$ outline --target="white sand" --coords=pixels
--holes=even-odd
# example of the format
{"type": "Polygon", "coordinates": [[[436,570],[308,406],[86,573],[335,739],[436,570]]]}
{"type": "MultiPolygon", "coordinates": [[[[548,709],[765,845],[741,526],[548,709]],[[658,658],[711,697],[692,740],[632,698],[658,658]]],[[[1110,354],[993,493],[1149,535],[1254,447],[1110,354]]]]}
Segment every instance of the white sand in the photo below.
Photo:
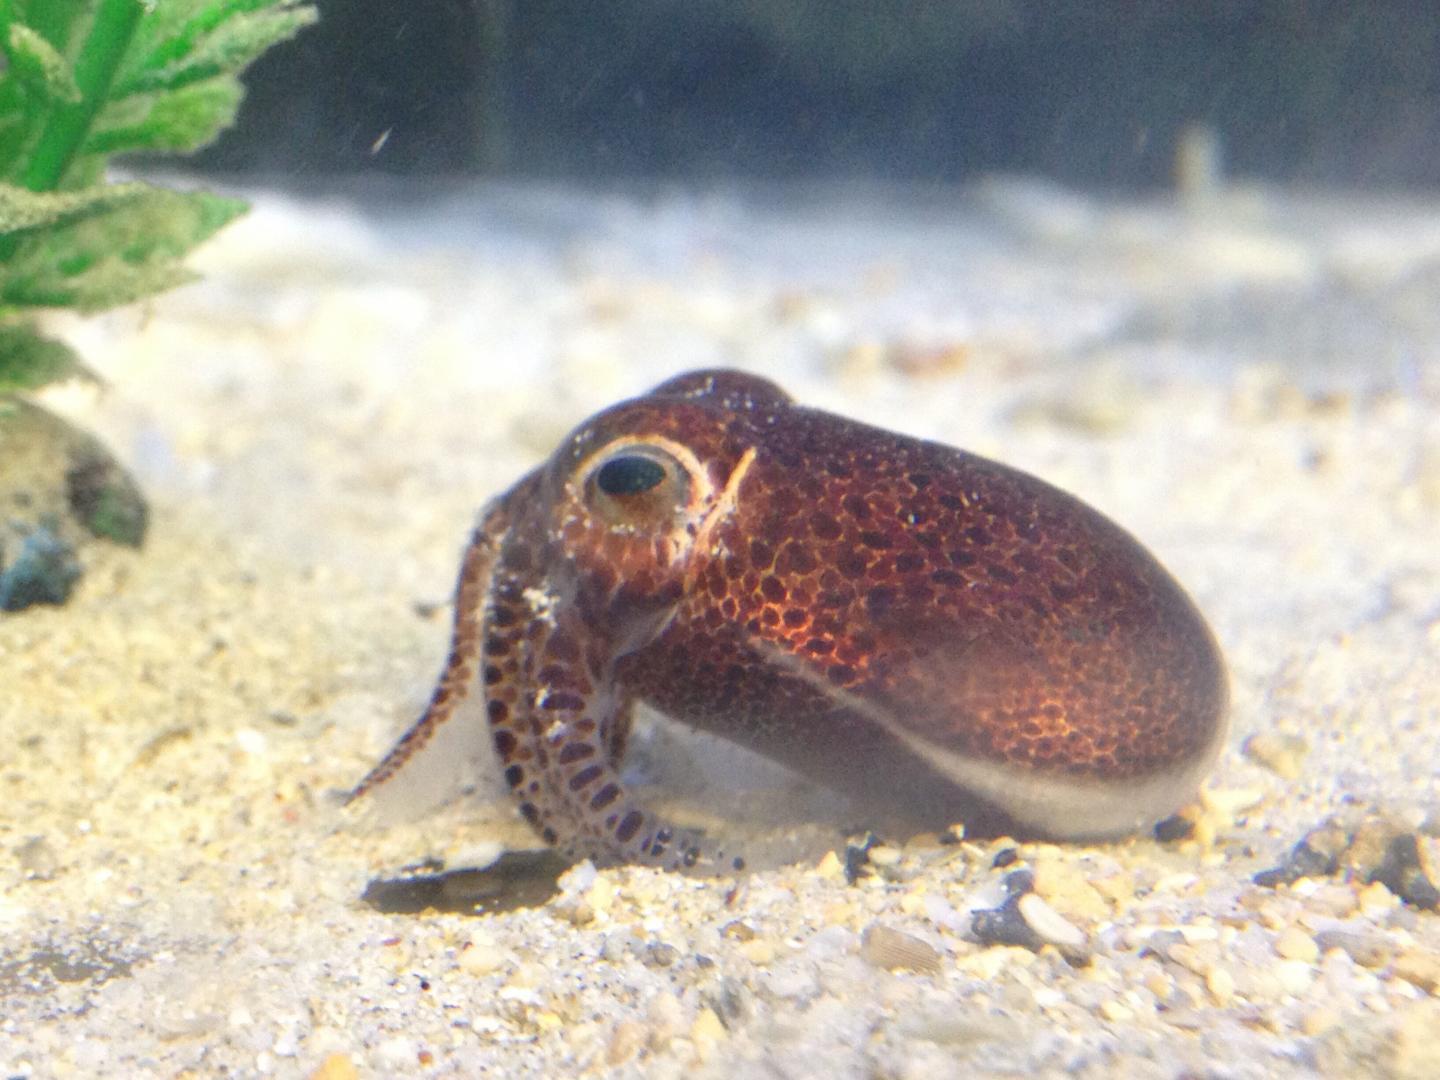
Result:
{"type": "MultiPolygon", "coordinates": [[[[152,535],[145,552],[102,551],[69,607],[0,618],[0,1074],[26,1076],[398,1075],[911,1076],[993,1075],[1178,1076],[1436,1075],[1440,917],[1340,878],[1269,890],[1249,881],[1347,800],[1435,831],[1440,793],[1440,203],[1237,193],[1204,207],[1105,204],[1009,182],[973,192],[592,196],[560,191],[455,191],[309,204],[268,197],[197,260],[207,280],[133,312],[61,327],[114,385],[102,399],[64,390],[50,402],[107,438],[154,498],[152,535]],[[1233,730],[1194,842],[1020,848],[1043,897],[1088,938],[1092,964],[975,942],[967,912],[999,903],[998,844],[908,848],[853,888],[817,860],[731,882],[697,882],[650,871],[573,871],[549,906],[489,917],[380,915],[357,900],[367,881],[432,854],[458,865],[492,841],[531,842],[483,768],[475,790],[416,823],[381,829],[340,810],[337,800],[416,713],[441,660],[457,551],[475,511],[591,412],[689,367],[725,363],[770,374],[802,401],[1004,459],[1075,491],[1138,534],[1187,585],[1222,639],[1234,678],[1233,730]],[[932,972],[886,971],[860,941],[874,923],[919,937],[939,955],[932,972]],[[1254,733],[1299,736],[1306,755],[1289,780],[1240,752],[1254,733]]],[[[703,771],[713,791],[692,809],[724,813],[731,756],[659,736],[638,749],[666,786],[703,771]]]]}

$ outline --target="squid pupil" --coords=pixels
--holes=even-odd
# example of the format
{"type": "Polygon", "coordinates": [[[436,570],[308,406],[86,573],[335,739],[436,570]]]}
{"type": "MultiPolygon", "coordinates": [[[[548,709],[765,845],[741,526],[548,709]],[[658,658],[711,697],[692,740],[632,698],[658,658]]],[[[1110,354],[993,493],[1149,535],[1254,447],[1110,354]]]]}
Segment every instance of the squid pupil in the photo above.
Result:
{"type": "Polygon", "coordinates": [[[606,462],[597,472],[596,481],[601,491],[612,496],[623,496],[641,494],[654,488],[664,480],[666,475],[664,467],[648,457],[636,456],[620,456],[606,462]]]}

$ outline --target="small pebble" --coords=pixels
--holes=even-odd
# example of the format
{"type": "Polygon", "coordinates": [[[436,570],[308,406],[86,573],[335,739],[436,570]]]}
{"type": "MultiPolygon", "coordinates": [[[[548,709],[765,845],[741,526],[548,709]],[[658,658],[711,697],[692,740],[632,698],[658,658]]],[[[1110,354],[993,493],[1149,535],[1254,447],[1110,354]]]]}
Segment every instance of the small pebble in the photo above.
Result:
{"type": "Polygon", "coordinates": [[[1302,961],[1308,964],[1314,964],[1319,958],[1320,950],[1315,940],[1298,927],[1290,927],[1282,932],[1275,943],[1275,949],[1278,955],[1284,959],[1302,961]]]}
{"type": "Polygon", "coordinates": [[[606,1051],[606,1063],[612,1066],[618,1066],[630,1060],[644,1044],[646,1036],[645,1027],[635,1020],[626,1019],[619,1022],[613,1030],[606,1051]]]}
{"type": "Polygon", "coordinates": [[[1383,914],[1395,908],[1399,902],[1397,898],[1383,883],[1375,881],[1360,890],[1357,899],[1358,905],[1362,914],[1373,916],[1383,914]]]}
{"type": "Polygon", "coordinates": [[[726,1031],[715,1011],[708,1007],[699,1009],[690,1029],[689,1037],[695,1048],[697,1057],[702,1064],[712,1059],[718,1045],[726,1036],[726,1031]]]}
{"type": "Polygon", "coordinates": [[[885,844],[878,844],[869,848],[867,853],[870,862],[877,867],[886,868],[892,868],[898,865],[903,856],[902,850],[885,844]]]}
{"type": "Polygon", "coordinates": [[[1320,1006],[1307,1012],[1303,1017],[1301,1023],[1301,1030],[1307,1036],[1314,1037],[1322,1034],[1334,1028],[1341,1020],[1340,1014],[1334,1009],[1327,1006],[1320,1006]]]}
{"type": "Polygon", "coordinates": [[[1005,875],[1002,883],[1005,891],[1010,897],[1017,897],[1033,890],[1035,880],[1033,872],[1027,869],[1020,869],[1005,875]]]}
{"type": "Polygon", "coordinates": [[[1032,893],[1019,897],[1017,910],[1042,941],[1053,945],[1065,952],[1079,952],[1087,946],[1085,934],[1057,912],[1039,894],[1032,893]]]}
{"type": "Polygon", "coordinates": [[[1215,1002],[1222,1007],[1227,1005],[1233,1000],[1236,988],[1235,978],[1229,970],[1223,967],[1213,966],[1204,975],[1206,987],[1215,1002]]]}
{"type": "Polygon", "coordinates": [[[595,920],[595,911],[586,900],[576,898],[562,899],[554,905],[554,912],[576,927],[582,927],[587,926],[595,920]]]}
{"type": "Polygon", "coordinates": [[[658,968],[672,967],[680,957],[680,952],[676,947],[664,942],[652,942],[643,948],[640,955],[641,962],[647,967],[658,968]]]}
{"type": "Polygon", "coordinates": [[[1154,826],[1153,833],[1158,842],[1165,843],[1177,843],[1191,837],[1195,829],[1195,823],[1194,818],[1183,813],[1178,813],[1160,821],[1154,826]]]}
{"type": "Polygon", "coordinates": [[[1081,867],[1065,859],[1046,856],[1037,859],[1034,866],[1034,892],[1069,913],[1087,920],[1099,920],[1108,916],[1109,908],[1104,898],[1090,882],[1081,867]]]}
{"type": "Polygon", "coordinates": [[[419,1052],[419,1045],[413,1037],[397,1035],[383,1041],[376,1047],[375,1054],[378,1064],[388,1071],[409,1070],[416,1065],[419,1052]]]}
{"type": "Polygon", "coordinates": [[[587,859],[571,866],[558,876],[556,883],[565,894],[577,895],[585,892],[592,887],[599,877],[598,871],[593,862],[587,859]]]}
{"type": "Polygon", "coordinates": [[[1262,765],[1283,779],[1295,780],[1302,776],[1304,760],[1309,748],[1305,739],[1299,736],[1268,732],[1261,732],[1248,737],[1243,746],[1243,752],[1249,759],[1262,765]]]}
{"type": "Polygon", "coordinates": [[[309,1080],[357,1080],[358,1072],[350,1056],[343,1052],[335,1052],[328,1055],[314,1071],[309,1074],[309,1080]]]}
{"type": "Polygon", "coordinates": [[[1288,959],[1279,962],[1273,966],[1272,973],[1283,992],[1294,997],[1302,996],[1309,990],[1314,981],[1315,971],[1313,964],[1302,960],[1288,959]]]}
{"type": "Polygon", "coordinates": [[[1231,823],[1242,813],[1257,806],[1264,799],[1264,790],[1259,788],[1202,788],[1200,792],[1200,800],[1208,813],[1227,823],[1231,823]]]}
{"type": "Polygon", "coordinates": [[[775,958],[775,949],[772,943],[764,939],[756,938],[742,943],[739,948],[740,954],[753,965],[760,966],[765,966],[771,963],[775,958]]]}
{"type": "Polygon", "coordinates": [[[653,1050],[663,1050],[684,1026],[684,1008],[677,996],[669,991],[661,991],[651,1002],[647,1015],[649,1029],[647,1041],[653,1050]]]}
{"type": "Polygon", "coordinates": [[[608,963],[614,964],[622,961],[636,944],[637,940],[632,930],[626,928],[604,934],[598,954],[599,958],[608,963]]]}
{"type": "Polygon", "coordinates": [[[1283,862],[1274,868],[1256,873],[1252,880],[1259,885],[1272,888],[1293,883],[1303,878],[1324,877],[1335,873],[1339,865],[1339,851],[1343,849],[1343,843],[1337,848],[1328,842],[1331,838],[1329,833],[1316,830],[1297,843],[1287,854],[1283,862]]]}
{"type": "Polygon", "coordinates": [[[597,876],[585,894],[585,903],[596,912],[608,915],[613,905],[615,894],[615,887],[609,876],[597,876]]]}
{"type": "Polygon", "coordinates": [[[19,611],[36,604],[60,605],[66,602],[83,570],[70,543],[41,526],[29,533],[10,563],[0,568],[0,611],[19,611]]]}
{"type": "Polygon", "coordinates": [[[845,879],[845,867],[839,855],[832,849],[825,854],[816,867],[816,873],[825,880],[838,881],[845,879]]]}
{"type": "Polygon", "coordinates": [[[1326,952],[1335,949],[1343,950],[1355,963],[1368,968],[1379,968],[1388,963],[1394,954],[1394,950],[1388,941],[1379,934],[1341,929],[1329,929],[1318,932],[1315,939],[1319,948],[1326,952]]]}
{"type": "Polygon", "coordinates": [[[1392,968],[1394,974],[1430,994],[1434,995],[1440,992],[1440,958],[1431,953],[1418,951],[1407,951],[1395,957],[1392,968]]]}
{"type": "Polygon", "coordinates": [[[1161,948],[1166,959],[1195,974],[1204,977],[1211,965],[1195,946],[1181,940],[1166,943],[1161,948]]]}
{"type": "Polygon", "coordinates": [[[56,874],[61,864],[54,848],[44,837],[36,836],[27,840],[15,849],[17,863],[20,869],[29,879],[48,880],[56,874]]]}
{"type": "Polygon", "coordinates": [[[245,727],[237,730],[234,737],[236,745],[241,752],[249,757],[262,758],[269,753],[269,742],[263,733],[252,728],[245,727]]]}
{"type": "Polygon", "coordinates": [[[869,872],[869,851],[879,843],[878,838],[872,833],[867,833],[846,845],[843,862],[846,883],[853,885],[869,872]]]}
{"type": "Polygon", "coordinates": [[[1174,980],[1162,970],[1156,969],[1146,976],[1143,985],[1158,1001],[1165,1001],[1174,989],[1174,980]]]}
{"type": "Polygon", "coordinates": [[[474,975],[483,975],[497,970],[508,962],[510,958],[506,950],[500,949],[487,939],[477,939],[470,942],[458,955],[457,966],[464,972],[474,975]]]}
{"type": "Polygon", "coordinates": [[[1104,1019],[1113,1023],[1128,1023],[1135,1018],[1134,1012],[1114,998],[1108,998],[1101,1003],[1099,1011],[1104,1019]]]}

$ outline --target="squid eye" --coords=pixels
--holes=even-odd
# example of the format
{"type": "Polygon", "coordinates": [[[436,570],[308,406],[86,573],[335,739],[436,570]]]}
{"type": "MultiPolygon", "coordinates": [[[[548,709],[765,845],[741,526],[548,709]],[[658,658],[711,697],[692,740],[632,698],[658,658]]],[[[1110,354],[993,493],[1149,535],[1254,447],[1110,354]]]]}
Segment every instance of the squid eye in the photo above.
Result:
{"type": "Polygon", "coordinates": [[[592,509],[610,524],[634,527],[661,526],[687,505],[691,497],[692,483],[688,470],[671,454],[661,448],[643,444],[629,444],[619,447],[590,471],[585,484],[585,498],[592,509]]]}
{"type": "Polygon", "coordinates": [[[595,475],[595,481],[599,489],[607,495],[619,497],[639,495],[654,489],[666,479],[666,470],[661,463],[649,457],[638,455],[622,455],[611,459],[598,469],[595,475]]]}

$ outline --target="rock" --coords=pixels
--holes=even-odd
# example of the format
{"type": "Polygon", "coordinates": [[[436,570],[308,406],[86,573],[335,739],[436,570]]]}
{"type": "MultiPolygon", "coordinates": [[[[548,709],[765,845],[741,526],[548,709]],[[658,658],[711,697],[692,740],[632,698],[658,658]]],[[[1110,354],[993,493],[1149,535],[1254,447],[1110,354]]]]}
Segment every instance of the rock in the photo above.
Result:
{"type": "MultiPolygon", "coordinates": [[[[1411,906],[1427,910],[1440,909],[1440,891],[1426,874],[1417,832],[1388,815],[1372,811],[1364,816],[1348,816],[1346,822],[1333,818],[1311,832],[1294,847],[1283,864],[1253,876],[1257,884],[1273,887],[1308,877],[1327,876],[1344,869],[1347,878],[1364,882],[1368,886],[1384,886],[1384,890],[1411,906]]],[[[1382,899],[1369,889],[1362,893],[1362,905],[1367,892],[1373,900],[1382,899]]]]}
{"type": "Polygon", "coordinates": [[[148,513],[136,484],[100,442],[42,408],[18,399],[0,397],[0,569],[0,610],[17,611],[37,603],[64,604],[82,571],[80,557],[85,546],[98,538],[137,548],[143,542],[148,513]]]}
{"type": "Polygon", "coordinates": [[[869,868],[869,851],[880,843],[878,838],[871,832],[867,832],[861,836],[848,841],[845,850],[843,864],[845,880],[852,885],[871,872],[869,868]]]}
{"type": "Polygon", "coordinates": [[[1327,877],[1339,870],[1341,855],[1348,846],[1349,837],[1337,823],[1327,822],[1307,835],[1293,847],[1279,866],[1255,874],[1253,880],[1256,884],[1268,887],[1290,884],[1305,877],[1327,877]]]}
{"type": "Polygon", "coordinates": [[[998,909],[974,911],[971,929],[982,945],[1013,945],[1036,951],[1048,944],[1055,947],[1070,963],[1077,965],[1088,963],[1089,957],[1086,936],[1033,891],[1034,876],[1029,870],[1018,870],[1006,876],[1004,883],[1008,896],[998,909]]]}
{"type": "Polygon", "coordinates": [[[71,546],[45,526],[41,526],[24,536],[19,552],[0,572],[0,611],[19,611],[37,604],[62,605],[68,600],[72,587],[82,574],[82,569],[71,546]]]}
{"type": "Polygon", "coordinates": [[[1379,864],[1372,867],[1366,880],[1383,884],[1404,902],[1426,910],[1433,910],[1440,906],[1440,891],[1427,877],[1421,860],[1417,836],[1413,833],[1408,832],[1389,837],[1379,864]]]}
{"type": "MultiPolygon", "coordinates": [[[[549,850],[507,852],[482,869],[465,868],[440,872],[429,872],[439,868],[427,864],[392,878],[371,879],[360,898],[377,910],[389,914],[412,914],[429,909],[466,914],[484,914],[544,905],[558,890],[557,879],[568,867],[562,855],[549,850]]],[[[573,920],[576,913],[569,911],[565,915],[573,920]]]]}
{"type": "Polygon", "coordinates": [[[977,940],[983,945],[1012,945],[1036,951],[1043,947],[1044,941],[1019,911],[1018,897],[1012,896],[998,908],[978,911],[973,914],[971,928],[977,940]]]}
{"type": "Polygon", "coordinates": [[[148,510],[134,482],[115,460],[97,446],[74,457],[65,477],[68,502],[77,519],[95,536],[133,547],[139,547],[143,541],[148,522],[148,510]]]}

